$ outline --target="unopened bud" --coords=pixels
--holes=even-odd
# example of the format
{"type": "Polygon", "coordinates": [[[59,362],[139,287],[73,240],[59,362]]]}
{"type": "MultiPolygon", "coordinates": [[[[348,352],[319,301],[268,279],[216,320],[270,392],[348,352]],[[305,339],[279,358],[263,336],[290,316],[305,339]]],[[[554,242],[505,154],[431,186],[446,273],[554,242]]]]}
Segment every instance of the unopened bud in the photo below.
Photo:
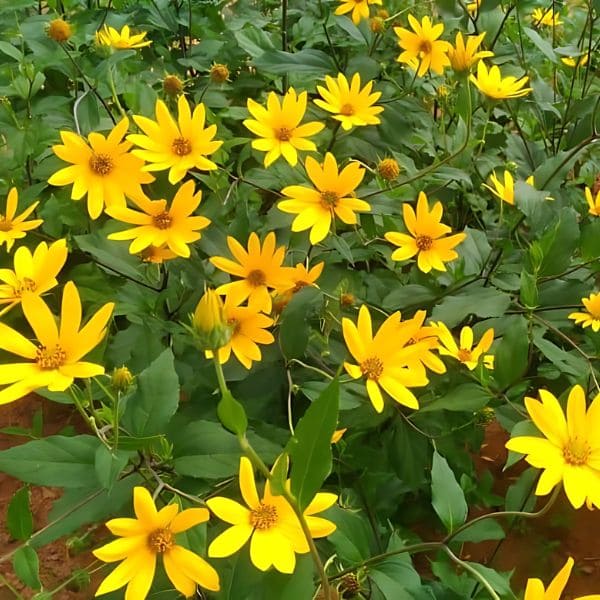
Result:
{"type": "Polygon", "coordinates": [[[65,20],[58,18],[60,19],[55,19],[49,22],[47,32],[48,37],[59,43],[62,43],[66,41],[71,37],[72,33],[71,26],[65,20]]]}
{"type": "Polygon", "coordinates": [[[387,10],[383,9],[379,9],[376,14],[378,15],[376,16],[382,19],[388,19],[389,17],[389,13],[387,10]]]}
{"type": "Polygon", "coordinates": [[[355,305],[356,300],[354,295],[346,292],[346,293],[341,294],[340,299],[340,303],[342,307],[351,307],[355,305]]]}
{"type": "Polygon", "coordinates": [[[380,17],[375,16],[369,20],[369,24],[370,28],[373,33],[383,33],[385,30],[385,20],[380,17]]]}
{"type": "Polygon", "coordinates": [[[167,75],[163,81],[163,88],[165,93],[171,96],[176,96],[182,92],[184,87],[183,83],[180,78],[175,75],[167,75]]]}
{"type": "Polygon", "coordinates": [[[224,64],[214,63],[211,68],[209,74],[210,79],[215,83],[222,83],[228,80],[230,73],[228,66],[224,64]]]}
{"type": "Polygon", "coordinates": [[[377,166],[377,170],[380,176],[387,181],[391,181],[397,178],[400,172],[400,168],[397,161],[392,158],[386,158],[381,160],[377,166]]]}
{"type": "Polygon", "coordinates": [[[111,377],[111,386],[117,391],[122,393],[126,391],[130,387],[133,382],[134,377],[128,368],[124,366],[113,369],[111,377]]]}
{"type": "Polygon", "coordinates": [[[220,296],[212,289],[208,289],[199,301],[192,318],[192,325],[198,341],[203,350],[209,350],[214,351],[226,345],[230,340],[232,333],[231,328],[225,320],[223,303],[220,296]]]}

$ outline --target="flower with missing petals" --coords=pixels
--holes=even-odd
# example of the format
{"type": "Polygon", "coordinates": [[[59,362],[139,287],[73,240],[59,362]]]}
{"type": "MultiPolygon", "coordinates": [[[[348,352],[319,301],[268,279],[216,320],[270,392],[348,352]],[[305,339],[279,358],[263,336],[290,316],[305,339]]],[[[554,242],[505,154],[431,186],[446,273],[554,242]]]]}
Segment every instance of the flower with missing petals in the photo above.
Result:
{"type": "Polygon", "coordinates": [[[448,53],[452,67],[455,72],[463,72],[468,71],[481,59],[494,56],[493,52],[484,50],[478,50],[485,36],[485,32],[478,35],[470,35],[466,37],[466,45],[461,32],[458,32],[456,36],[455,45],[450,47],[448,53]]]}
{"type": "Polygon", "coordinates": [[[600,331],[600,293],[592,293],[588,298],[582,298],[582,302],[585,308],[586,312],[574,312],[568,315],[568,318],[574,320],[576,324],[580,324],[583,328],[590,327],[595,332],[600,331]]]}
{"type": "Polygon", "coordinates": [[[483,60],[479,60],[477,67],[477,75],[470,75],[470,81],[476,85],[480,92],[492,99],[499,100],[517,98],[528,94],[533,90],[530,88],[523,88],[529,79],[528,75],[518,79],[513,76],[502,77],[499,67],[495,65],[491,66],[489,71],[483,60]]]}
{"type": "Polygon", "coordinates": [[[474,370],[483,356],[484,362],[490,363],[489,355],[484,354],[490,349],[494,339],[494,332],[493,328],[487,329],[477,344],[473,347],[474,341],[473,332],[470,326],[466,326],[461,329],[458,345],[447,327],[443,322],[431,323],[436,328],[440,343],[438,350],[439,354],[445,356],[450,356],[462,363],[470,370],[474,370]]]}
{"type": "Polygon", "coordinates": [[[109,25],[104,25],[103,28],[96,32],[96,41],[99,45],[108,46],[114,49],[135,49],[149,46],[153,42],[145,39],[147,32],[142,32],[138,34],[131,34],[129,26],[126,25],[119,31],[109,25]]]}
{"type": "Polygon", "coordinates": [[[342,15],[347,13],[351,13],[351,17],[354,24],[358,25],[362,19],[368,19],[370,15],[369,5],[373,4],[378,5],[382,5],[382,0],[339,0],[340,4],[335,11],[335,15],[342,15]]]}
{"type": "Polygon", "coordinates": [[[585,195],[587,203],[589,207],[589,214],[596,216],[600,216],[600,189],[595,195],[595,199],[591,189],[586,186],[585,191],[585,195]]]}
{"type": "Polygon", "coordinates": [[[37,228],[43,223],[43,219],[35,219],[28,221],[26,219],[35,209],[39,203],[39,200],[33,203],[19,215],[16,216],[18,201],[18,194],[17,190],[14,186],[10,190],[7,196],[4,215],[0,211],[0,246],[4,243],[8,252],[11,250],[16,239],[21,239],[25,237],[27,231],[37,228]]]}

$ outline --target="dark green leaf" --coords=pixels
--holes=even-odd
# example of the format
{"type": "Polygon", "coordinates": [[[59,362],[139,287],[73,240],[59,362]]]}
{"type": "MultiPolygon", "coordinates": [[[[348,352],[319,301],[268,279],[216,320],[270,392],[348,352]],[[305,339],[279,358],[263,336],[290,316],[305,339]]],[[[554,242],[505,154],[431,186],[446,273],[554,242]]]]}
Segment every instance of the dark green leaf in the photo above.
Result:
{"type": "Polygon", "coordinates": [[[39,578],[39,562],[37,554],[35,550],[29,546],[23,546],[17,550],[13,556],[13,568],[15,573],[23,583],[25,583],[29,588],[37,590],[41,588],[41,584],[39,578]]]}
{"type": "Polygon", "coordinates": [[[131,452],[126,452],[121,450],[113,451],[109,449],[106,446],[102,445],[97,448],[95,458],[95,468],[98,479],[103,488],[110,490],[123,470],[129,459],[131,452]]]}
{"type": "Polygon", "coordinates": [[[33,519],[29,502],[29,491],[28,487],[21,487],[13,496],[8,507],[7,514],[7,524],[10,535],[16,540],[25,541],[31,536],[33,529],[33,519]]]}
{"type": "Polygon", "coordinates": [[[243,405],[235,399],[229,391],[226,391],[219,402],[217,408],[217,412],[219,419],[225,428],[237,435],[243,435],[247,429],[248,425],[247,417],[243,405]]]}
{"type": "Polygon", "coordinates": [[[527,368],[528,363],[529,351],[528,321],[523,317],[517,316],[512,318],[500,343],[495,352],[494,377],[502,389],[519,380],[527,368]]]}
{"type": "Polygon", "coordinates": [[[450,389],[447,393],[429,403],[425,404],[420,408],[419,413],[442,410],[475,412],[487,405],[490,400],[490,396],[480,385],[473,383],[466,383],[450,389]]]}
{"type": "Polygon", "coordinates": [[[457,527],[464,523],[467,515],[468,509],[463,490],[458,483],[453,472],[450,468],[445,458],[440,455],[437,451],[434,451],[431,475],[432,479],[431,485],[432,499],[432,505],[440,519],[445,526],[448,532],[451,532],[457,527]]]}

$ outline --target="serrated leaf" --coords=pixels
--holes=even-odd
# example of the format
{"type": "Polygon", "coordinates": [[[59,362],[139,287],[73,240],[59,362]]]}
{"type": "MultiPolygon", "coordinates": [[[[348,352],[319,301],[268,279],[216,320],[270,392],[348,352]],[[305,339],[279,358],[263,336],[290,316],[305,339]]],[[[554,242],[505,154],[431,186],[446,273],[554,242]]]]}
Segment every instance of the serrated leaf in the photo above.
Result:
{"type": "Polygon", "coordinates": [[[431,475],[432,506],[442,522],[445,526],[448,532],[452,532],[456,528],[464,523],[467,515],[468,509],[463,490],[458,483],[453,472],[450,468],[445,458],[440,455],[437,451],[434,451],[431,475]]]}

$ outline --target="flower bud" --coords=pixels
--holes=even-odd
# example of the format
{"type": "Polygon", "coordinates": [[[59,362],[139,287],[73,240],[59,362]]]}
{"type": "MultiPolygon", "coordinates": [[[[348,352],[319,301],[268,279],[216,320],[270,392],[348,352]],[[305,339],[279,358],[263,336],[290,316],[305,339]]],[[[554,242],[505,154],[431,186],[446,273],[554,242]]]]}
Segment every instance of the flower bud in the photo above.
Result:
{"type": "Polygon", "coordinates": [[[354,306],[356,302],[356,299],[354,295],[350,293],[346,292],[341,294],[340,299],[340,303],[342,307],[346,307],[348,308],[354,306]]]}
{"type": "Polygon", "coordinates": [[[48,37],[59,43],[65,42],[71,37],[72,33],[71,26],[61,18],[50,21],[47,29],[47,33],[48,37]]]}
{"type": "Polygon", "coordinates": [[[199,301],[192,318],[192,326],[198,341],[203,350],[209,350],[214,351],[226,345],[230,340],[232,333],[231,328],[225,320],[223,303],[219,295],[212,289],[208,289],[199,301]]]}
{"type": "Polygon", "coordinates": [[[378,34],[385,32],[385,20],[380,17],[375,16],[369,20],[369,25],[372,32],[378,34]]]}
{"type": "Polygon", "coordinates": [[[176,96],[182,92],[184,87],[183,83],[180,78],[175,75],[167,75],[163,81],[163,89],[165,93],[171,96],[176,96]]]}
{"type": "Polygon", "coordinates": [[[122,393],[126,392],[133,382],[134,377],[130,371],[126,366],[122,366],[113,370],[111,377],[111,386],[117,391],[122,393]]]}
{"type": "Polygon", "coordinates": [[[227,66],[228,65],[216,63],[212,65],[209,74],[209,76],[212,82],[217,83],[222,83],[229,79],[230,72],[227,66]]]}
{"type": "Polygon", "coordinates": [[[379,175],[384,179],[388,181],[391,181],[397,178],[400,172],[400,168],[397,161],[392,158],[386,158],[381,160],[377,166],[377,170],[379,175]]]}

